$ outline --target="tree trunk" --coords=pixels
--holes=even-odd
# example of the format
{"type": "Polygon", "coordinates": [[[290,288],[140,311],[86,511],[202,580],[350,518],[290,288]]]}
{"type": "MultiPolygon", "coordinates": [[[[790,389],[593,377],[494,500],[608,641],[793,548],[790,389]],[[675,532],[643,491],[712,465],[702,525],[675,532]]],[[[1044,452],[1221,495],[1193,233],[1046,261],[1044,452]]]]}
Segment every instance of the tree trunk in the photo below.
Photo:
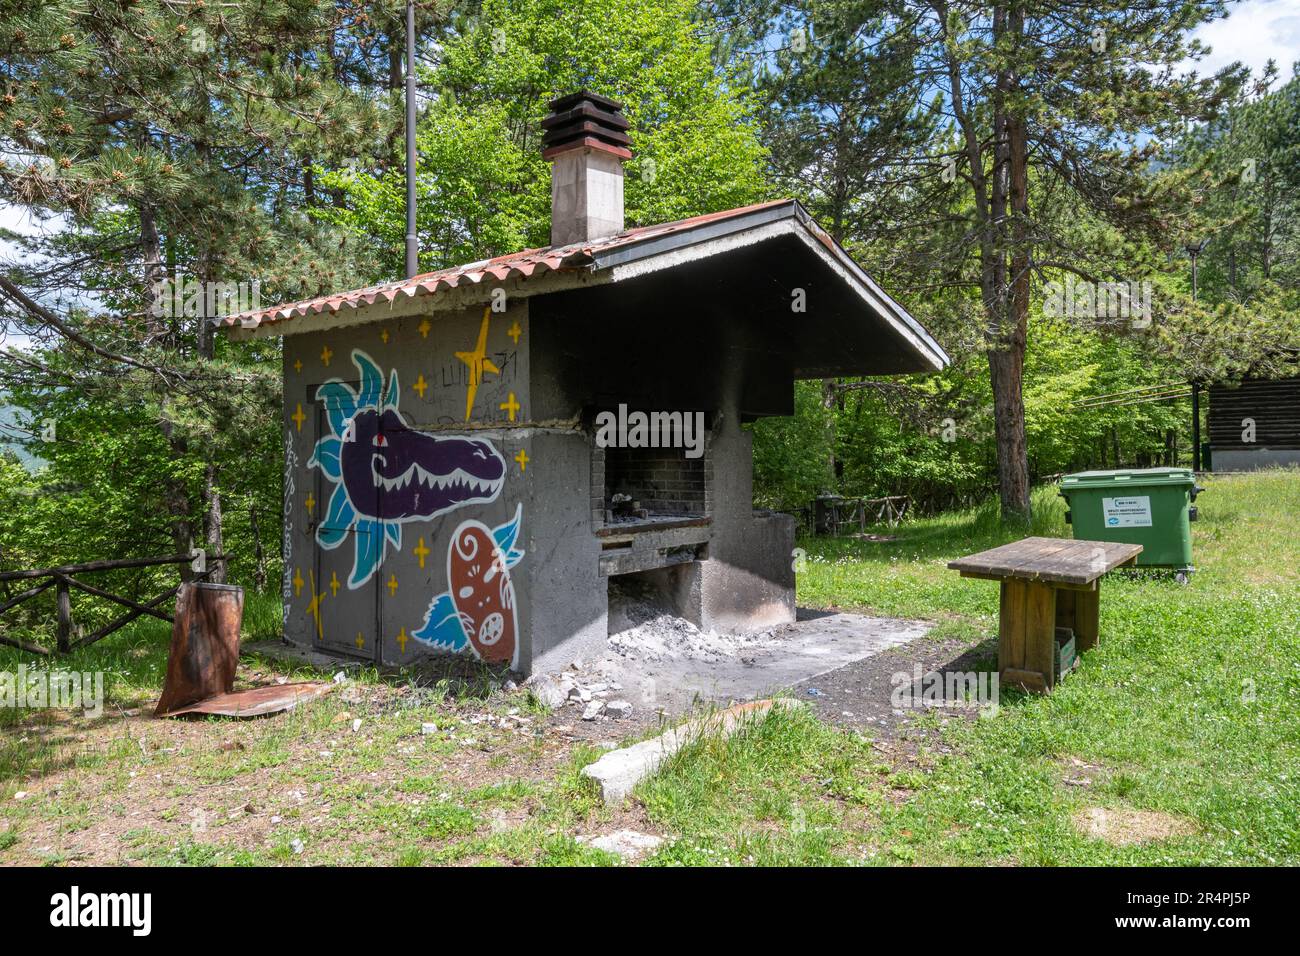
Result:
{"type": "MultiPolygon", "coordinates": [[[[1029,519],[1031,512],[1029,472],[1025,431],[1022,380],[1030,299],[1030,248],[1028,194],[1028,143],[1024,120],[1019,107],[1015,106],[1008,111],[1005,122],[1008,168],[1008,198],[1010,210],[1010,263],[1007,330],[1003,340],[1011,360],[1006,368],[998,370],[997,381],[1006,392],[998,397],[999,384],[995,384],[995,408],[1003,407],[1010,418],[998,431],[1001,502],[1003,517],[1029,519]]],[[[1008,28],[1017,41],[1023,31],[1023,11],[1016,6],[1009,16],[1008,28]]],[[[1018,77],[1013,74],[1008,80],[1008,87],[1018,88],[1018,77]]]]}
{"type": "MultiPolygon", "coordinates": [[[[1027,138],[1017,98],[1018,78],[1009,66],[998,73],[993,92],[994,163],[992,172],[990,212],[1000,221],[988,224],[993,240],[983,256],[983,292],[989,331],[989,361],[994,404],[999,494],[1003,520],[1026,523],[1030,516],[1030,487],[1023,405],[1023,370],[1027,333],[1030,258],[1028,233],[1027,138]]],[[[1023,29],[1023,13],[1017,8],[996,7],[992,18],[995,40],[1009,33],[1016,44],[1023,29]]]]}
{"type": "Polygon", "coordinates": [[[999,493],[1003,519],[1027,521],[1030,511],[1030,497],[1022,388],[1024,348],[1007,347],[989,350],[989,361],[994,401],[999,493]]]}
{"type": "Polygon", "coordinates": [[[267,581],[267,571],[265,551],[262,543],[256,505],[255,501],[251,501],[249,507],[250,528],[253,539],[255,553],[254,576],[255,590],[259,593],[264,593],[267,581]]]}
{"type": "Polygon", "coordinates": [[[836,452],[835,379],[827,378],[822,381],[822,403],[825,414],[825,423],[827,447],[827,492],[837,492],[838,488],[835,482],[840,470],[836,452]]]}
{"type": "MultiPolygon", "coordinates": [[[[209,557],[224,554],[223,529],[223,514],[219,487],[217,481],[217,470],[215,464],[208,464],[206,473],[204,488],[204,503],[206,512],[207,535],[206,546],[209,557]]],[[[226,583],[226,567],[224,562],[218,562],[211,566],[208,580],[214,583],[226,583]]]]}
{"type": "MultiPolygon", "coordinates": [[[[163,493],[164,503],[171,520],[171,533],[175,552],[179,554],[188,554],[193,547],[194,539],[189,497],[183,481],[173,477],[166,482],[163,493]]],[[[167,436],[174,456],[181,457],[186,453],[184,443],[176,440],[172,435],[172,426],[168,423],[164,423],[163,430],[167,436]]],[[[188,563],[179,566],[182,580],[187,581],[194,577],[188,563]]]]}
{"type": "Polygon", "coordinates": [[[144,284],[145,322],[150,330],[150,339],[157,339],[165,336],[166,328],[165,318],[167,303],[162,300],[166,290],[162,285],[164,274],[160,242],[154,206],[143,202],[139,207],[140,233],[144,270],[143,278],[144,284]]]}

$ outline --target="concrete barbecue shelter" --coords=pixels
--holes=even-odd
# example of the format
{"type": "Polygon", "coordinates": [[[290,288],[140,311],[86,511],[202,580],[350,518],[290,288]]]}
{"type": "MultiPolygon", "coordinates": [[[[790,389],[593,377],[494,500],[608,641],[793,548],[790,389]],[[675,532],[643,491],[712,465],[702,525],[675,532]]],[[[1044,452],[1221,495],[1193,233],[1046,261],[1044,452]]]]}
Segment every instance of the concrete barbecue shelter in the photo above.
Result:
{"type": "Polygon", "coordinates": [[[585,92],[556,100],[545,122],[544,156],[552,162],[552,245],[358,290],[219,319],[232,338],[283,336],[284,554],[284,637],[290,644],[397,666],[431,654],[464,653],[529,674],[597,655],[607,642],[608,586],[614,576],[637,575],[682,617],[703,628],[732,632],[770,627],[795,619],[794,519],[752,508],[752,456],[747,421],[792,413],[796,379],[934,371],[949,361],[942,348],[791,199],[625,230],[622,162],[632,155],[620,104],[585,92]],[[706,433],[698,458],[679,447],[604,447],[595,440],[597,415],[619,412],[702,413],[706,433]]]}

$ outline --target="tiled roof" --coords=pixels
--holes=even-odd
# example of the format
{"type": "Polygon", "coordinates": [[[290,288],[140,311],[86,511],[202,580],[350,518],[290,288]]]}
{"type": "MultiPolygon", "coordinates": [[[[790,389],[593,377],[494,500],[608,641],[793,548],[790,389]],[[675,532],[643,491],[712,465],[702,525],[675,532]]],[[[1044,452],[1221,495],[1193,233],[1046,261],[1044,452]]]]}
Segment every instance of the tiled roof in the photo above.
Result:
{"type": "Polygon", "coordinates": [[[275,306],[219,318],[214,323],[220,327],[253,328],[301,316],[338,312],[345,308],[353,308],[422,295],[433,295],[454,288],[528,277],[544,273],[590,268],[599,254],[783,205],[794,205],[794,200],[785,199],[703,215],[668,223],[632,229],[601,239],[564,246],[527,250],[416,276],[412,278],[275,306]]]}

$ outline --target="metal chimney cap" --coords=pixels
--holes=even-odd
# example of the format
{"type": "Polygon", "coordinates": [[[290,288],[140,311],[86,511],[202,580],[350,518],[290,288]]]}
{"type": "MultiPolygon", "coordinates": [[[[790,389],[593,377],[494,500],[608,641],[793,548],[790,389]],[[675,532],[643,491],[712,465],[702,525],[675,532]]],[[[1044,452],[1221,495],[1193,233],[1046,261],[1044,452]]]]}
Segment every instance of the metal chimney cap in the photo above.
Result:
{"type": "Polygon", "coordinates": [[[552,111],[541,123],[544,133],[542,142],[543,154],[548,159],[569,148],[590,147],[604,150],[625,159],[630,157],[630,140],[626,132],[629,127],[628,121],[621,113],[623,107],[620,102],[585,91],[553,99],[549,104],[552,111]]]}
{"type": "Polygon", "coordinates": [[[617,113],[623,111],[623,104],[615,100],[583,90],[578,92],[565,95],[552,100],[548,104],[549,109],[554,113],[562,112],[569,109],[585,100],[603,108],[608,111],[617,113]]]}

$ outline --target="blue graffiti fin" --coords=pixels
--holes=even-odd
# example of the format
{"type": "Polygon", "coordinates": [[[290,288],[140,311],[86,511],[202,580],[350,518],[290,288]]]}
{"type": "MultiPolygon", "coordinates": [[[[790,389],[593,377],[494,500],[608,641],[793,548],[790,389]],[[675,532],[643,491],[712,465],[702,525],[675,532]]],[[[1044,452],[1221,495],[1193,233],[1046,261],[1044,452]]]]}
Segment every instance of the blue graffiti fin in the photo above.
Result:
{"type": "Polygon", "coordinates": [[[350,501],[345,487],[340,483],[335,488],[330,499],[326,515],[316,530],[316,537],[319,544],[326,549],[336,548],[345,538],[356,518],[356,513],[350,501]]]}
{"type": "Polygon", "coordinates": [[[361,386],[357,398],[357,408],[378,408],[380,395],[383,384],[383,375],[371,359],[365,353],[358,349],[354,349],[352,353],[352,360],[361,373],[361,386]]]}
{"type": "Polygon", "coordinates": [[[442,593],[435,598],[428,609],[423,625],[411,634],[415,639],[441,650],[456,651],[462,650],[469,642],[459,614],[455,608],[449,593],[442,593]]]}
{"type": "Polygon", "coordinates": [[[330,480],[337,483],[341,480],[341,441],[338,437],[328,436],[317,441],[311,458],[308,463],[308,467],[319,467],[330,480]]]}
{"type": "Polygon", "coordinates": [[[506,567],[510,568],[517,564],[524,555],[524,551],[513,548],[521,528],[522,512],[522,502],[516,505],[515,515],[512,520],[493,529],[492,534],[495,541],[505,558],[506,567]]]}
{"type": "Polygon", "coordinates": [[[341,436],[344,432],[347,423],[356,413],[358,406],[356,396],[351,387],[340,380],[335,379],[326,382],[317,389],[316,400],[325,404],[328,419],[334,435],[341,436]]]}
{"type": "Polygon", "coordinates": [[[385,539],[378,522],[368,519],[362,519],[356,522],[355,533],[355,554],[353,570],[348,582],[349,590],[361,587],[373,576],[381,561],[385,539]]]}

